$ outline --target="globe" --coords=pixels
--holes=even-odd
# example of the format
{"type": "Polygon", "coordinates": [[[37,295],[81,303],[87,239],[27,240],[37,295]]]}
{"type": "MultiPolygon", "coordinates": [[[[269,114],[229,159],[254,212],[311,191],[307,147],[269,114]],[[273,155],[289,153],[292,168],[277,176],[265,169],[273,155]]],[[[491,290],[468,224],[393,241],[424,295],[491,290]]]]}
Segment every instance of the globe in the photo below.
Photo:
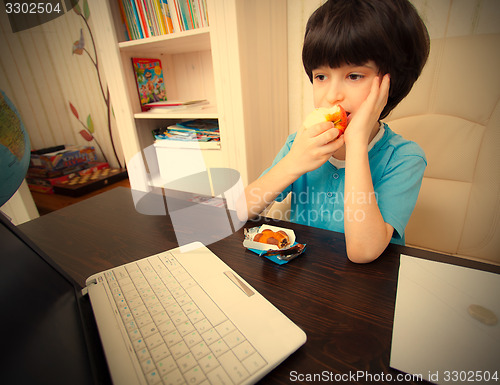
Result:
{"type": "Polygon", "coordinates": [[[30,160],[30,141],[17,109],[4,92],[0,89],[0,207],[9,200],[15,193],[23,181],[27,172],[30,160]]]}

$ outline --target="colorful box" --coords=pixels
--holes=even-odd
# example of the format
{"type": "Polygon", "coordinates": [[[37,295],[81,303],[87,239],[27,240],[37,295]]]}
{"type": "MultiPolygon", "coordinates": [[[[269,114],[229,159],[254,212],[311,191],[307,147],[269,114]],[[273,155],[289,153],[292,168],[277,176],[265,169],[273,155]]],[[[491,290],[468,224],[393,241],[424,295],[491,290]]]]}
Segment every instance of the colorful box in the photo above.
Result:
{"type": "Polygon", "coordinates": [[[86,169],[78,169],[73,172],[55,177],[49,178],[39,177],[33,176],[33,174],[27,176],[26,181],[27,179],[28,186],[31,191],[50,194],[54,193],[54,186],[68,181],[73,178],[85,175],[91,174],[99,170],[105,169],[109,169],[109,164],[106,162],[93,162],[86,164],[86,169]]]}
{"type": "Polygon", "coordinates": [[[80,146],[58,146],[56,151],[52,151],[54,148],[38,150],[31,153],[30,167],[42,169],[49,171],[60,170],[66,168],[72,168],[78,165],[96,161],[97,157],[94,147],[80,146]],[[62,149],[58,149],[61,147],[65,147],[62,149]]]}

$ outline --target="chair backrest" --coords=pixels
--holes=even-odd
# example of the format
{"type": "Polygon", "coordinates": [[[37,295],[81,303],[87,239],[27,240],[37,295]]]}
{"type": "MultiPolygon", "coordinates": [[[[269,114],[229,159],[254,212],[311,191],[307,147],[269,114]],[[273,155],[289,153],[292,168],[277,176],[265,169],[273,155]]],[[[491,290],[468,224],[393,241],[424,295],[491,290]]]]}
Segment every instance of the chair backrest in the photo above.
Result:
{"type": "Polygon", "coordinates": [[[500,90],[500,34],[479,35],[445,38],[432,40],[429,61],[411,93],[391,114],[387,120],[392,129],[407,139],[417,142],[425,151],[428,163],[417,204],[406,230],[407,244],[451,254],[500,263],[500,90]]]}

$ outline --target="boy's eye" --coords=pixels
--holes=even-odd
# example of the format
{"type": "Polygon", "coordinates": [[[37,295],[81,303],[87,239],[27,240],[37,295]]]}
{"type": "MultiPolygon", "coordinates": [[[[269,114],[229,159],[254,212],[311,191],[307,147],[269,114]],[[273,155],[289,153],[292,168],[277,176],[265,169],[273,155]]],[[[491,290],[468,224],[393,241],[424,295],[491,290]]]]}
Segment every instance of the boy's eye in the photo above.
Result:
{"type": "Polygon", "coordinates": [[[359,80],[363,78],[364,76],[361,74],[351,73],[353,74],[349,74],[348,77],[351,80],[359,80]]]}
{"type": "Polygon", "coordinates": [[[314,74],[314,78],[315,80],[324,81],[326,78],[326,76],[322,74],[316,74],[315,76],[314,74]]]}

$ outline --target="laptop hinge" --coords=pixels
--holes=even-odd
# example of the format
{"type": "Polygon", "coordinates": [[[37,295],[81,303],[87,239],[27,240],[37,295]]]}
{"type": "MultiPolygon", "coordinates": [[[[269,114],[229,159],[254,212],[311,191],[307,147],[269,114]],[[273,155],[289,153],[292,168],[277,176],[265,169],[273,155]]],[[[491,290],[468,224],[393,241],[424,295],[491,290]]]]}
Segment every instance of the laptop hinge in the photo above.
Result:
{"type": "Polygon", "coordinates": [[[94,285],[97,284],[97,279],[94,279],[86,282],[87,286],[83,287],[81,292],[83,296],[87,295],[88,293],[88,288],[90,285],[94,285]]]}

